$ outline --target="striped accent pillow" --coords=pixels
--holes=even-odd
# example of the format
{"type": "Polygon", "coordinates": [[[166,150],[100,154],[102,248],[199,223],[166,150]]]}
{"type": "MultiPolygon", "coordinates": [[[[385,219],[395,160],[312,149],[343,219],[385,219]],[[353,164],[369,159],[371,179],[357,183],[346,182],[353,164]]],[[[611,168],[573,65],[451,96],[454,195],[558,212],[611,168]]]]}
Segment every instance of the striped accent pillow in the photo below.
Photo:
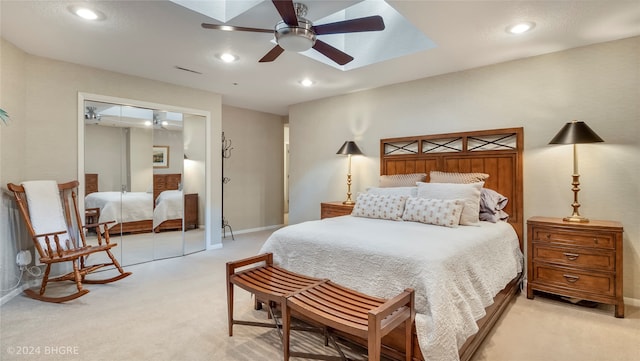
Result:
{"type": "Polygon", "coordinates": [[[379,181],[379,187],[407,187],[416,186],[416,182],[424,182],[426,179],[426,173],[412,173],[410,174],[382,175],[380,176],[379,181]]]}
{"type": "Polygon", "coordinates": [[[475,172],[475,173],[446,172],[435,171],[431,171],[429,175],[430,175],[430,183],[455,183],[464,184],[482,182],[489,178],[489,174],[475,172]]]}

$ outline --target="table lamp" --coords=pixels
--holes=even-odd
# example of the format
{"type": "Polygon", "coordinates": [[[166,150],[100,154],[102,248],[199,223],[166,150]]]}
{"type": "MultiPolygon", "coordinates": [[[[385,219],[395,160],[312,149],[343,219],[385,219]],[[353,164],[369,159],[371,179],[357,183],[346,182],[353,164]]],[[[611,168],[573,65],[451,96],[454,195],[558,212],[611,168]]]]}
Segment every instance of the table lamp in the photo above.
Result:
{"type": "Polygon", "coordinates": [[[550,144],[573,144],[573,176],[572,188],[574,195],[574,200],[572,204],[573,209],[573,213],[571,216],[563,218],[564,221],[573,222],[589,222],[588,219],[580,215],[578,210],[580,206],[578,200],[579,184],[580,186],[578,170],[577,144],[584,144],[589,143],[604,142],[593,130],[582,121],[573,120],[572,122],[566,123],[549,143],[550,144]]]}
{"type": "Polygon", "coordinates": [[[337,152],[336,154],[343,155],[348,155],[348,163],[347,186],[347,199],[341,203],[349,205],[356,204],[351,198],[352,193],[350,188],[352,183],[351,176],[351,155],[359,155],[363,154],[354,141],[346,141],[342,146],[337,152]]]}

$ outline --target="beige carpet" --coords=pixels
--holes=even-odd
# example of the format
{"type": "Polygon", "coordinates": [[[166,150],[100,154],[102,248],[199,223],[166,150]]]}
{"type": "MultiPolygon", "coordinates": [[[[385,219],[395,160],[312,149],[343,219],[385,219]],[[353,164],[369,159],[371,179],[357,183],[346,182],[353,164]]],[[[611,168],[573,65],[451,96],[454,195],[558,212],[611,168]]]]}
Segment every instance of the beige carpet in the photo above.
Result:
{"type": "MultiPolygon", "coordinates": [[[[110,285],[88,285],[89,294],[66,304],[50,304],[32,300],[20,295],[0,307],[0,360],[194,360],[232,361],[251,360],[282,360],[278,335],[274,329],[234,326],[234,337],[227,337],[225,266],[227,261],[255,254],[271,231],[236,235],[236,240],[225,239],[223,249],[196,253],[188,256],[127,267],[132,276],[110,285]]],[[[614,319],[611,307],[585,308],[541,297],[531,300],[521,295],[511,305],[475,356],[474,361],[495,361],[578,360],[583,361],[640,360],[640,308],[627,306],[625,319],[614,319]]],[[[262,319],[262,312],[252,310],[252,301],[246,292],[238,290],[236,300],[237,317],[262,319]]],[[[322,346],[314,335],[298,332],[293,337],[293,350],[303,351],[302,346],[329,353],[334,352],[322,346]]]]}

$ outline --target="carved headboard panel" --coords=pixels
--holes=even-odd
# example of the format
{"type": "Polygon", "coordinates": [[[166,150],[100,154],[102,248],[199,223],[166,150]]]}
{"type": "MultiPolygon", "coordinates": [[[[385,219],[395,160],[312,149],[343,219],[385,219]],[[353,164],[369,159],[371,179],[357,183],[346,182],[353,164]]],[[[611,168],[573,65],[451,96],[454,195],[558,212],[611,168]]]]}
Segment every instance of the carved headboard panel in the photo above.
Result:
{"type": "Polygon", "coordinates": [[[155,206],[155,201],[160,193],[166,190],[175,190],[179,189],[181,182],[181,174],[153,174],[153,186],[154,208],[155,206]]]}
{"type": "Polygon", "coordinates": [[[503,129],[488,130],[382,139],[380,143],[380,175],[386,175],[416,173],[427,173],[431,171],[458,172],[482,172],[490,175],[485,184],[485,188],[490,188],[507,197],[509,201],[505,210],[510,216],[509,220],[519,236],[521,249],[523,245],[524,216],[523,211],[523,166],[522,162],[523,146],[523,128],[507,128],[503,129]]]}

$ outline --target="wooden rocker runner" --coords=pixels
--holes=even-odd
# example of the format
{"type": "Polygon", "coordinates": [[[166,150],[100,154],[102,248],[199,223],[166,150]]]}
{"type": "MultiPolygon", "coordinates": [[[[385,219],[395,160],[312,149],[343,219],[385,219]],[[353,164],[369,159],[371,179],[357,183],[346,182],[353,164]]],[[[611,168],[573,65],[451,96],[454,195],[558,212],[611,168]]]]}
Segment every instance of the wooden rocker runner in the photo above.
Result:
{"type": "Polygon", "coordinates": [[[40,260],[46,267],[39,292],[29,289],[23,291],[27,296],[42,301],[58,303],[72,300],[89,293],[88,289],[83,289],[82,284],[101,284],[113,282],[129,276],[132,272],[125,272],[110,251],[118,243],[111,243],[107,226],[111,222],[95,223],[82,226],[82,219],[79,212],[77,202],[77,188],[79,184],[76,180],[58,185],[55,181],[32,181],[25,182],[20,185],[9,183],[7,188],[14,193],[16,202],[23,217],[38,254],[40,260]],[[76,282],[77,292],[66,296],[56,297],[44,296],[48,282],[71,281],[76,282]],[[106,279],[86,279],[87,275],[105,266],[114,266],[120,275],[106,279]],[[61,276],[49,278],[52,265],[66,262],[71,263],[73,270],[61,276]],[[88,255],[105,251],[111,262],[90,265],[86,264],[88,255]],[[85,229],[95,228],[97,237],[97,245],[87,245],[85,237],[85,229]],[[77,241],[77,234],[81,241],[80,245],[77,241]],[[80,230],[75,230],[74,223],[80,230]],[[73,215],[71,210],[73,206],[73,215]]]}

